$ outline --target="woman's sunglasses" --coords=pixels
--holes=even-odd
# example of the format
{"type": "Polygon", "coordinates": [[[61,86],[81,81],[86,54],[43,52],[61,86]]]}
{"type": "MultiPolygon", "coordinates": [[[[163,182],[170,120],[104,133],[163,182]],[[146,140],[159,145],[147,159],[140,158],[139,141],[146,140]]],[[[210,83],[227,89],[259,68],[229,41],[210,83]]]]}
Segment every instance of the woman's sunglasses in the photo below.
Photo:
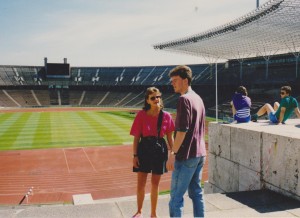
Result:
{"type": "Polygon", "coordinates": [[[287,93],[283,92],[280,92],[280,95],[285,95],[287,93]]]}
{"type": "Polygon", "coordinates": [[[154,96],[150,97],[150,100],[154,101],[156,99],[160,99],[162,97],[160,96],[154,96]]]}

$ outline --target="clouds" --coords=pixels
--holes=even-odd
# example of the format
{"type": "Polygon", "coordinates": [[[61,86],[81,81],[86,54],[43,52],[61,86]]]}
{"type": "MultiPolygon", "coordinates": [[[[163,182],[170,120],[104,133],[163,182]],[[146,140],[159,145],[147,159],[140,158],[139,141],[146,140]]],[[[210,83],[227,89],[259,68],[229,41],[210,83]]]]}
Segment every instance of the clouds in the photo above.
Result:
{"type": "Polygon", "coordinates": [[[49,1],[31,0],[6,1],[0,8],[4,13],[0,14],[0,25],[4,27],[4,33],[0,35],[0,64],[42,65],[43,57],[48,57],[49,62],[61,62],[63,57],[67,57],[72,66],[101,66],[146,65],[179,64],[180,61],[200,63],[198,58],[156,51],[150,46],[156,43],[175,39],[197,33],[225,23],[254,9],[256,1],[252,0],[243,0],[243,6],[240,0],[191,0],[187,1],[181,0],[153,0],[149,1],[143,0],[116,0],[112,1],[106,0],[53,0],[49,1]]]}

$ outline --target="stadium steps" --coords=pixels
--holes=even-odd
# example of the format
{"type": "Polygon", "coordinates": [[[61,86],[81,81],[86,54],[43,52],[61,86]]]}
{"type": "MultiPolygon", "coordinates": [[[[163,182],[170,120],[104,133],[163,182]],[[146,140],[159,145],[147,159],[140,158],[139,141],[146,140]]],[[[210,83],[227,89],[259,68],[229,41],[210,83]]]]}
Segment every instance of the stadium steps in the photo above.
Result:
{"type": "Polygon", "coordinates": [[[58,93],[56,89],[49,89],[50,104],[51,105],[59,105],[58,93]]]}

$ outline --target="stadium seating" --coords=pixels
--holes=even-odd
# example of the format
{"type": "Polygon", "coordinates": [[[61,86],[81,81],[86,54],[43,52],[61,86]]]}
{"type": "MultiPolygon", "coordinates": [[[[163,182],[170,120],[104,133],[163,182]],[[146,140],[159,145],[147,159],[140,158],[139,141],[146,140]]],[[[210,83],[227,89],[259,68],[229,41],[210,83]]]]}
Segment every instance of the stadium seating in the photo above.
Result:
{"type": "MultiPolygon", "coordinates": [[[[66,78],[62,77],[47,78],[45,67],[41,66],[20,66],[2,65],[0,68],[0,87],[2,91],[0,98],[0,107],[36,107],[56,105],[87,106],[139,107],[142,107],[144,103],[144,93],[146,88],[152,86],[158,87],[162,92],[165,107],[171,108],[175,108],[178,95],[173,92],[168,74],[174,66],[170,65],[166,66],[110,67],[70,67],[70,77],[66,78]]],[[[242,85],[247,87],[253,103],[257,101],[259,106],[263,102],[271,102],[278,99],[278,88],[282,85],[288,84],[292,86],[296,97],[300,94],[299,77],[295,72],[295,57],[290,54],[273,56],[269,61],[268,66],[268,70],[266,70],[266,61],[261,57],[244,60],[242,63],[237,60],[230,60],[225,63],[218,63],[218,92],[219,112],[223,114],[228,112],[228,102],[237,86],[242,85]]],[[[194,64],[190,66],[193,72],[193,79],[192,84],[193,88],[203,99],[208,111],[213,111],[215,103],[215,64],[194,64]]]]}

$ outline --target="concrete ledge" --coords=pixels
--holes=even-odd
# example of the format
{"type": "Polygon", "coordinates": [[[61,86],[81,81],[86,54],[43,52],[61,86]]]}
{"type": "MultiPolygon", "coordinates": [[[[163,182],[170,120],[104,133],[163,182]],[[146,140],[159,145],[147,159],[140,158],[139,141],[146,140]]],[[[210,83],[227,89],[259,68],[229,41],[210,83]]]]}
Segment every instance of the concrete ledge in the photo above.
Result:
{"type": "Polygon", "coordinates": [[[205,196],[206,194],[221,193],[225,193],[224,191],[218,188],[218,187],[211,183],[207,181],[205,181],[204,184],[204,192],[205,196]]]}
{"type": "Polygon", "coordinates": [[[209,155],[209,182],[211,183],[220,189],[225,191],[226,192],[233,192],[237,191],[239,186],[238,179],[239,165],[230,160],[226,159],[210,154],[209,155]]]}
{"type": "Polygon", "coordinates": [[[271,189],[290,197],[300,199],[300,180],[299,176],[300,166],[300,119],[289,119],[285,125],[279,125],[271,124],[268,120],[263,120],[256,123],[251,122],[240,124],[225,124],[213,122],[209,124],[209,182],[206,186],[207,192],[220,192],[220,190],[227,192],[258,190],[265,188],[271,189]]]}
{"type": "Polygon", "coordinates": [[[73,204],[76,205],[81,205],[94,204],[94,201],[91,195],[92,194],[79,194],[77,195],[73,195],[73,204]]]}

